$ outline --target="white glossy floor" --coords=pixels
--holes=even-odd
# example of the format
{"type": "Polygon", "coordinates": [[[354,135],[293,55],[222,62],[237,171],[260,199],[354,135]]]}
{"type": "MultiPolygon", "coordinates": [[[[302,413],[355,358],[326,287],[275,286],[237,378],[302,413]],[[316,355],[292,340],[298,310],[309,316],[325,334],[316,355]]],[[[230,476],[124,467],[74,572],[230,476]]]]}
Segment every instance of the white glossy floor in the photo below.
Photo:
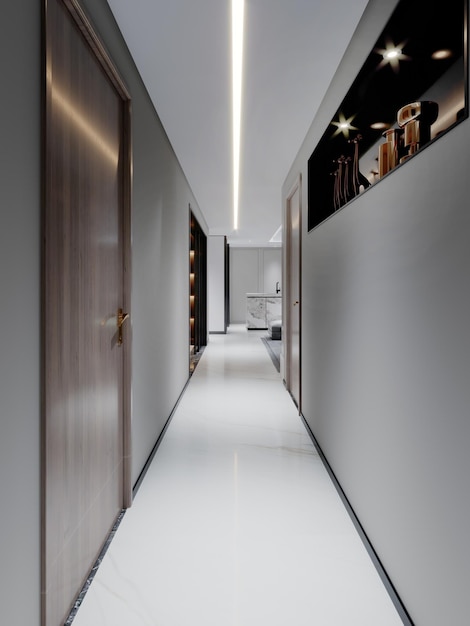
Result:
{"type": "Polygon", "coordinates": [[[402,624],[334,487],[260,338],[266,331],[246,331],[243,326],[231,326],[227,335],[212,335],[131,508],[127,511],[72,626],[397,626],[402,624]]]}

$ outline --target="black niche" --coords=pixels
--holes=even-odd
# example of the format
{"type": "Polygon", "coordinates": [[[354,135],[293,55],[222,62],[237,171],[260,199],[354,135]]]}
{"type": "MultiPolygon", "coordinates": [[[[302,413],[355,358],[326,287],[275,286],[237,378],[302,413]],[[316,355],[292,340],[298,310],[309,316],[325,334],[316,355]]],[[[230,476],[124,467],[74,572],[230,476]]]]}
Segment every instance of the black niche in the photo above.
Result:
{"type": "Polygon", "coordinates": [[[467,78],[467,0],[450,0],[443,4],[433,4],[423,0],[401,0],[308,161],[308,229],[311,230],[404,163],[468,116],[467,78]],[[384,54],[394,49],[398,51],[394,58],[386,60],[384,54]],[[343,122],[347,126],[342,129],[338,126],[343,122]]]}

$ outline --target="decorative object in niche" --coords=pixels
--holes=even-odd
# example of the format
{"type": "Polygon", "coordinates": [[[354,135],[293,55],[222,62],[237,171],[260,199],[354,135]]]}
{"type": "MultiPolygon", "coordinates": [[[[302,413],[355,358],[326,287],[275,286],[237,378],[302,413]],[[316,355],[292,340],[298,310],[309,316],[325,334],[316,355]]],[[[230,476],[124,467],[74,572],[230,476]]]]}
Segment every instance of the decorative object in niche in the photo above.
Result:
{"type": "Polygon", "coordinates": [[[336,167],[332,174],[334,178],[333,201],[335,212],[344,204],[353,198],[361,192],[361,188],[364,189],[370,186],[370,181],[359,171],[359,146],[362,136],[359,134],[352,139],[348,140],[347,149],[348,153],[342,155],[335,161],[336,167]]]}
{"type": "Polygon", "coordinates": [[[397,118],[398,128],[392,128],[382,133],[386,141],[379,146],[378,165],[378,176],[382,177],[397,165],[404,162],[415,154],[431,140],[431,126],[437,120],[439,107],[437,103],[432,101],[422,101],[408,104],[404,106],[398,111],[397,118]]]}
{"type": "Polygon", "coordinates": [[[467,87],[467,0],[449,0],[444,7],[438,8],[422,0],[400,0],[375,45],[308,161],[308,229],[312,229],[418,153],[468,116],[467,87]]]}

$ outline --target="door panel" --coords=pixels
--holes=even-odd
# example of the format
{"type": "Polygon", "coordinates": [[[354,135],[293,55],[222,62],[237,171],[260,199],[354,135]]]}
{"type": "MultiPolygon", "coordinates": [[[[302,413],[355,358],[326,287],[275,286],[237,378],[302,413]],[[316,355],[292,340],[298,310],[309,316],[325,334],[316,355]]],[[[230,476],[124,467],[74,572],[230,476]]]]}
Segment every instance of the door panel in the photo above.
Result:
{"type": "Polygon", "coordinates": [[[301,365],[300,343],[301,321],[301,284],[300,275],[301,243],[300,239],[301,233],[301,188],[299,179],[287,199],[286,210],[287,239],[286,246],[287,257],[286,261],[287,279],[286,299],[285,308],[287,319],[286,353],[286,381],[287,387],[300,411],[301,389],[300,369],[301,365]]]}
{"type": "Polygon", "coordinates": [[[126,116],[128,105],[111,80],[96,53],[85,37],[81,14],[69,10],[75,3],[48,0],[46,12],[45,198],[44,215],[44,270],[43,281],[44,359],[42,553],[43,624],[58,626],[64,622],[117,516],[125,505],[124,484],[125,460],[129,442],[124,440],[125,422],[129,417],[127,403],[129,334],[125,328],[125,345],[118,344],[117,311],[127,303],[126,257],[128,246],[125,214],[129,209],[126,193],[130,173],[127,147],[126,116]]]}

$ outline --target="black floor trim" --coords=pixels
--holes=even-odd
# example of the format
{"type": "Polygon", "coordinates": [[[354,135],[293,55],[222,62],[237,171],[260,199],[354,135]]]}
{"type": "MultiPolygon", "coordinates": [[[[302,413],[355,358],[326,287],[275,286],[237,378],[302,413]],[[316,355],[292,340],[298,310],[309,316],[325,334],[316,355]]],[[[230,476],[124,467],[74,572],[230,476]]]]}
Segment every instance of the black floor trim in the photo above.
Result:
{"type": "Polygon", "coordinates": [[[405,626],[415,626],[384,567],[381,562],[360,521],[356,514],[321,448],[304,416],[299,414],[314,445],[346,509],[367,551],[404,625],[405,626]]]}

